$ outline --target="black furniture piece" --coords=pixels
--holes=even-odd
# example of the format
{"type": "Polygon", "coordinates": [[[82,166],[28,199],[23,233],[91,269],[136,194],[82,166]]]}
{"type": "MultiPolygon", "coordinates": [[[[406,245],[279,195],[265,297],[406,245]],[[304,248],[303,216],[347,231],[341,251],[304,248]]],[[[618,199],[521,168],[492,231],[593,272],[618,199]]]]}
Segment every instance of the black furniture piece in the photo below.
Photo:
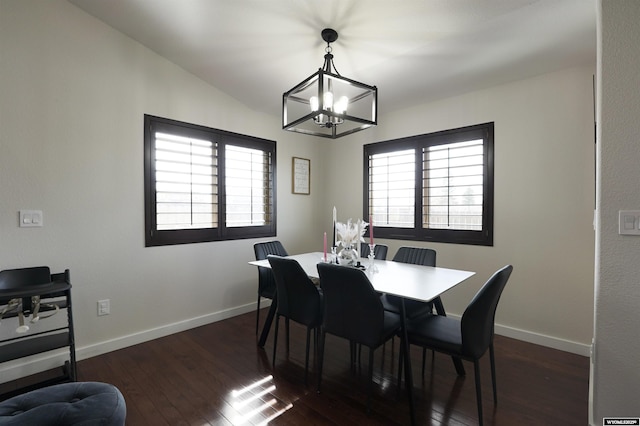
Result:
{"type": "Polygon", "coordinates": [[[495,313],[502,292],[513,270],[510,264],[495,272],[491,277],[476,294],[465,310],[460,320],[445,316],[433,315],[419,318],[409,322],[407,326],[408,343],[451,355],[474,363],[475,380],[479,425],[483,424],[482,404],[479,363],[480,359],[489,349],[494,398],[494,403],[497,403],[497,391],[495,371],[495,361],[493,344],[495,313]]]}
{"type": "MultiPolygon", "coordinates": [[[[397,262],[427,266],[436,266],[436,250],[425,248],[403,246],[399,248],[392,260],[397,262]]],[[[422,302],[410,300],[405,300],[405,307],[408,319],[412,319],[426,315],[432,315],[434,306],[438,315],[446,315],[445,310],[440,297],[428,302],[422,302]]],[[[400,312],[400,299],[396,296],[384,294],[382,297],[383,304],[386,310],[398,313],[400,312]]],[[[424,375],[426,360],[426,349],[424,349],[422,359],[422,375],[424,375]]],[[[462,375],[464,373],[464,369],[460,361],[454,360],[456,367],[462,375]]],[[[392,342],[392,351],[393,349],[393,340],[392,342]]]]}
{"type": "MultiPolygon", "coordinates": [[[[374,248],[374,259],[381,260],[385,260],[388,252],[388,246],[383,244],[376,244],[374,248]]],[[[370,248],[368,243],[361,242],[361,258],[368,258],[370,252],[370,248]]],[[[361,347],[359,344],[358,349],[358,362],[360,362],[361,347]]],[[[398,311],[399,314],[399,308],[398,311]]]]}
{"type": "MultiPolygon", "coordinates": [[[[308,375],[310,340],[311,331],[314,331],[314,349],[317,356],[318,349],[318,335],[322,321],[323,307],[322,294],[318,287],[314,284],[297,261],[269,254],[268,259],[271,266],[277,287],[277,307],[274,337],[273,364],[275,366],[279,319],[281,316],[306,326],[307,331],[306,342],[305,373],[305,384],[308,384],[308,375]]],[[[289,328],[287,328],[286,344],[288,353],[289,345],[289,328]]]]}
{"type": "MultiPolygon", "coordinates": [[[[376,244],[374,248],[374,259],[382,260],[386,260],[387,255],[388,251],[388,246],[383,244],[376,244]]],[[[370,250],[368,243],[361,243],[361,248],[360,253],[362,258],[366,258],[369,256],[370,250]]]]}
{"type": "Polygon", "coordinates": [[[76,361],[71,294],[70,274],[68,269],[61,273],[51,274],[49,267],[45,266],[4,270],[0,271],[0,307],[4,306],[4,318],[18,317],[20,322],[19,330],[23,332],[26,328],[22,323],[31,316],[31,321],[37,321],[40,316],[44,317],[48,311],[66,309],[67,315],[66,325],[27,333],[16,333],[14,337],[9,337],[0,342],[0,363],[67,347],[69,351],[69,358],[63,363],[61,375],[40,383],[4,394],[0,399],[4,399],[20,393],[56,383],[76,380],[76,361]]]}
{"type": "MultiPolygon", "coordinates": [[[[260,310],[260,302],[262,297],[274,300],[276,292],[276,284],[271,269],[263,267],[258,267],[258,292],[256,316],[256,335],[258,334],[260,310]]],[[[288,256],[288,253],[280,241],[274,240],[275,241],[262,242],[254,244],[254,251],[256,260],[266,260],[268,255],[288,256]]],[[[266,327],[270,327],[269,323],[266,327]]]]}
{"type": "Polygon", "coordinates": [[[83,425],[124,426],[126,417],[126,404],[121,392],[113,385],[97,382],[75,382],[55,385],[31,391],[0,402],[0,424],[7,426],[14,426],[35,425],[40,426],[83,425]]]}
{"type": "Polygon", "coordinates": [[[352,348],[352,365],[353,363],[353,344],[359,344],[369,348],[369,363],[368,367],[369,383],[367,402],[367,411],[370,412],[373,383],[373,360],[374,350],[393,337],[399,330],[401,326],[401,320],[400,315],[384,310],[379,294],[374,289],[364,272],[359,269],[324,263],[319,263],[317,267],[320,279],[320,283],[324,296],[324,314],[321,332],[317,388],[320,392],[325,341],[327,333],[349,340],[352,348]]]}
{"type": "MultiPolygon", "coordinates": [[[[436,250],[425,248],[403,246],[399,248],[392,260],[396,262],[427,266],[436,266],[436,250]]],[[[430,302],[423,302],[408,300],[404,301],[408,318],[410,319],[427,314],[431,314],[434,306],[438,315],[446,315],[440,296],[430,302]]],[[[383,295],[383,303],[386,310],[398,313],[400,312],[400,300],[397,296],[387,295],[383,295]]]]}

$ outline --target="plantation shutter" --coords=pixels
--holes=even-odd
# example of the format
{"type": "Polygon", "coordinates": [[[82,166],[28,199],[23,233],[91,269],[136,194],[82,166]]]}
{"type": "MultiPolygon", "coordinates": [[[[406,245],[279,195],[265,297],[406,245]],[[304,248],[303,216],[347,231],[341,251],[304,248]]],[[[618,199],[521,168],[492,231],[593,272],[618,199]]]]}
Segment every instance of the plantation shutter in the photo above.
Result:
{"type": "Polygon", "coordinates": [[[158,230],[187,229],[199,229],[214,228],[218,226],[217,183],[217,164],[216,145],[211,141],[159,132],[155,132],[155,185],[156,221],[158,230]]]}
{"type": "Polygon", "coordinates": [[[414,228],[415,216],[415,149],[404,150],[369,155],[369,209],[375,226],[387,227],[414,228]]]}
{"type": "Polygon", "coordinates": [[[226,214],[225,223],[227,227],[256,226],[261,226],[271,222],[272,198],[271,176],[273,172],[272,167],[272,158],[271,153],[263,150],[244,147],[227,144],[225,148],[225,180],[226,214]]]}
{"type": "Polygon", "coordinates": [[[433,229],[482,230],[483,202],[484,159],[482,138],[468,141],[424,147],[423,154],[423,227],[433,229]]]}

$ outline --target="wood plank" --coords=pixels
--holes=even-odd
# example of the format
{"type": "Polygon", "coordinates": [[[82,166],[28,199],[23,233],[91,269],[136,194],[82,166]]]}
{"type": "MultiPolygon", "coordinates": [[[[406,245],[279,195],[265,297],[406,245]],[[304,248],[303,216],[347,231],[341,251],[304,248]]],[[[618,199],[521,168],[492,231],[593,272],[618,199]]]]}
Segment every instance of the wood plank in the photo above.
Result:
{"type": "MultiPolygon", "coordinates": [[[[317,394],[314,361],[311,355],[309,387],[304,385],[305,328],[291,322],[291,345],[287,356],[283,326],[275,364],[272,369],[272,334],[264,349],[257,348],[255,332],[255,312],[243,315],[78,362],[79,380],[94,380],[112,383],[120,389],[127,403],[127,425],[236,425],[249,412],[263,408],[247,419],[245,424],[258,425],[275,415],[270,425],[404,425],[409,423],[409,405],[405,392],[397,392],[398,340],[393,351],[390,344],[374,353],[374,386],[371,415],[366,413],[368,351],[363,349],[361,365],[353,371],[349,366],[349,344],[333,336],[327,336],[322,392],[317,394]],[[270,375],[274,378],[235,398],[232,393],[270,375]],[[257,396],[256,400],[241,406],[235,405],[249,396],[257,396]],[[274,389],[260,396],[259,392],[273,385],[274,389]]],[[[496,335],[495,344],[499,404],[493,403],[488,353],[481,363],[484,424],[505,425],[588,424],[588,393],[589,359],[584,357],[496,335]]],[[[449,356],[427,354],[425,377],[421,378],[422,349],[412,347],[417,424],[448,425],[477,425],[477,413],[472,365],[466,363],[468,377],[458,377],[449,356]]]]}

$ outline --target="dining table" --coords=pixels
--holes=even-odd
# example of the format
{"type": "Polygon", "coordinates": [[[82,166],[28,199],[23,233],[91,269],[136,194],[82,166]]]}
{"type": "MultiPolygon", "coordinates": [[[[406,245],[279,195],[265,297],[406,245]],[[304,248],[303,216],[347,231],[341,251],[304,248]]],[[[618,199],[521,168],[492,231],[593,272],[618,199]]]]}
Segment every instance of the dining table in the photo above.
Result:
{"type": "MultiPolygon", "coordinates": [[[[406,333],[405,299],[427,302],[432,300],[471,277],[476,272],[447,268],[409,264],[400,262],[365,258],[361,258],[358,263],[376,291],[400,297],[401,305],[401,337],[403,348],[405,371],[405,379],[410,405],[411,424],[415,424],[415,412],[413,398],[413,383],[408,340],[406,333]]],[[[320,251],[287,256],[286,257],[297,261],[310,278],[317,280],[319,276],[317,269],[317,263],[328,261],[326,255],[320,251]]],[[[258,342],[258,347],[264,347],[267,338],[277,309],[277,296],[273,299],[258,342]]],[[[270,268],[268,259],[247,262],[254,266],[270,268]]],[[[459,374],[464,372],[461,361],[453,359],[459,374]]]]}

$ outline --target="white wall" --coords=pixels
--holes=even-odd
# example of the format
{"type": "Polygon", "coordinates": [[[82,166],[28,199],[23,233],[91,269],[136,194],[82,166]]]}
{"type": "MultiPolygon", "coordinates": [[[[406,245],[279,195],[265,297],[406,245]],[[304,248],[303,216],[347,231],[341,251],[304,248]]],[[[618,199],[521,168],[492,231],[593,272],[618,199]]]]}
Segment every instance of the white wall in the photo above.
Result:
{"type": "MultiPolygon", "coordinates": [[[[152,114],[278,141],[278,236],[292,253],[321,249],[322,232],[331,229],[331,207],[336,206],[341,219],[362,216],[362,144],[489,121],[496,122],[496,227],[494,248],[436,244],[439,265],[477,270],[478,276],[443,297],[449,313],[460,313],[481,284],[496,268],[511,262],[516,268],[498,311],[499,332],[584,354],[591,339],[593,290],[593,138],[591,82],[593,67],[570,69],[383,116],[378,127],[333,142],[281,131],[279,118],[262,115],[241,104],[63,0],[40,1],[0,0],[0,269],[46,264],[56,270],[71,269],[79,359],[254,309],[257,273],[245,262],[253,258],[253,240],[144,248],[143,163],[143,113],[152,114]],[[291,156],[311,158],[311,196],[291,194],[291,156]],[[21,209],[41,209],[44,213],[44,228],[18,229],[17,212],[21,209]],[[96,317],[96,300],[110,298],[112,315],[96,317]]],[[[3,382],[47,365],[15,363],[0,367],[3,382]]],[[[388,240],[391,256],[403,242],[388,240]]]]}
{"type": "Polygon", "coordinates": [[[444,307],[453,314],[461,314],[473,295],[495,270],[509,263],[514,265],[514,272],[502,298],[497,314],[498,332],[507,335],[587,355],[592,336],[594,233],[593,219],[595,190],[593,86],[594,65],[565,70],[425,105],[382,117],[376,130],[359,133],[359,143],[351,144],[338,140],[332,144],[332,161],[328,176],[328,198],[335,201],[341,219],[362,216],[362,196],[354,196],[349,187],[357,193],[362,187],[362,144],[493,121],[495,125],[495,222],[494,247],[487,247],[380,240],[390,246],[389,257],[402,245],[428,246],[437,249],[437,265],[477,271],[477,275],[466,284],[457,287],[443,296],[444,307]],[[349,170],[356,170],[348,180],[346,174],[349,170]]]}
{"type": "MultiPolygon", "coordinates": [[[[320,164],[324,154],[316,141],[281,131],[278,119],[256,113],[65,1],[0,0],[0,269],[48,264],[54,272],[69,268],[71,272],[78,353],[81,358],[174,331],[254,309],[257,287],[257,270],[246,263],[254,258],[253,240],[144,248],[143,139],[143,115],[147,113],[277,141],[278,183],[278,235],[292,252],[308,250],[316,240],[321,249],[322,237],[299,229],[312,229],[322,189],[320,181],[312,178],[311,196],[291,194],[291,156],[310,158],[313,165],[320,164]],[[40,209],[44,215],[44,228],[18,228],[19,209],[40,209]],[[97,318],[96,300],[110,298],[112,315],[97,318]]],[[[2,382],[14,376],[2,373],[2,382]]]]}
{"type": "Polygon", "coordinates": [[[599,113],[598,200],[599,216],[597,238],[595,321],[594,337],[595,351],[592,368],[591,397],[593,401],[592,425],[602,425],[604,416],[640,416],[638,397],[640,393],[640,340],[638,331],[640,298],[640,237],[618,235],[618,210],[640,210],[640,192],[637,187],[640,180],[640,155],[638,150],[640,139],[640,52],[638,48],[640,3],[635,0],[600,1],[599,6],[599,40],[598,63],[599,113]]]}

